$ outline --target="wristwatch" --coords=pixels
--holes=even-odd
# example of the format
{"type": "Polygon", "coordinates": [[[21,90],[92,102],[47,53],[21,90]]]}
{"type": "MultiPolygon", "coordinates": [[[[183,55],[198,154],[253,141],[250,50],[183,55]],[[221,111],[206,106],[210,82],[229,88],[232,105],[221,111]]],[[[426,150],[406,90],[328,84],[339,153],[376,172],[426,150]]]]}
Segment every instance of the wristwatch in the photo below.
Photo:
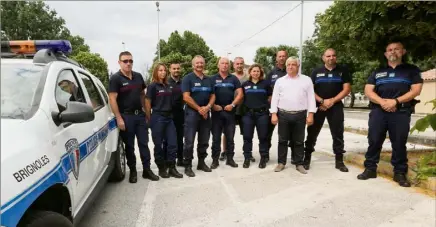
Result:
{"type": "Polygon", "coordinates": [[[396,98],[395,97],[396,104],[399,105],[400,105],[400,103],[398,99],[396,98]]]}
{"type": "Polygon", "coordinates": [[[234,108],[235,108],[235,106],[232,102],[231,106],[234,108]]]}
{"type": "Polygon", "coordinates": [[[323,104],[324,103],[324,99],[322,98],[321,97],[320,104],[323,104]]]}

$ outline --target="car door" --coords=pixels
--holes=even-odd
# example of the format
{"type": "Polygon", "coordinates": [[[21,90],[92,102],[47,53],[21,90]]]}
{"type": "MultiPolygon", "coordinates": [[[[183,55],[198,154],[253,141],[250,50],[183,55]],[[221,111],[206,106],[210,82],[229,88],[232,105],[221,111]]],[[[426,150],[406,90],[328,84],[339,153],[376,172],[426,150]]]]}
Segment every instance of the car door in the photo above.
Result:
{"type": "MultiPolygon", "coordinates": [[[[69,180],[68,184],[70,183],[73,191],[72,198],[72,204],[74,214],[82,205],[84,200],[87,196],[88,191],[92,184],[93,167],[89,165],[89,159],[87,149],[87,144],[93,134],[93,128],[95,128],[95,121],[83,123],[62,123],[53,127],[54,133],[53,144],[56,149],[62,153],[62,169],[68,174],[69,180]]],[[[77,72],[71,68],[62,68],[58,73],[54,90],[56,105],[52,109],[53,112],[61,112],[65,110],[67,103],[72,101],[88,103],[86,94],[83,85],[78,78],[77,72]]]]}
{"type": "Polygon", "coordinates": [[[106,165],[107,151],[106,153],[105,143],[107,136],[109,132],[109,125],[107,119],[107,111],[105,103],[103,100],[97,87],[90,76],[86,72],[79,70],[78,73],[80,79],[83,83],[87,93],[89,97],[89,102],[92,106],[94,110],[95,115],[93,131],[93,135],[89,141],[87,141],[89,168],[90,171],[89,174],[92,174],[92,181],[96,183],[101,176],[106,165]]]}

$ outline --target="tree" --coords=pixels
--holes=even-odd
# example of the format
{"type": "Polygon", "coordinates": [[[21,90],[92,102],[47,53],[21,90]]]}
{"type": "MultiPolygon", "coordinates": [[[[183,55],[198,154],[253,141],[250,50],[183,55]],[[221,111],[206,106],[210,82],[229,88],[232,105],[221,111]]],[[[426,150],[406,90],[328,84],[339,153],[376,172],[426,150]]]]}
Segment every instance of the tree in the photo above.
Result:
{"type": "Polygon", "coordinates": [[[109,81],[108,74],[108,66],[105,60],[98,54],[86,52],[79,52],[79,53],[71,58],[75,60],[81,64],[95,76],[99,78],[106,88],[108,88],[108,79],[109,81]]]}
{"type": "Polygon", "coordinates": [[[259,47],[256,51],[254,61],[262,66],[266,74],[270,72],[275,65],[276,61],[276,53],[280,50],[286,50],[288,54],[288,56],[298,56],[298,49],[295,47],[284,45],[280,45],[276,47],[272,46],[268,47],[259,47]]]}
{"type": "Polygon", "coordinates": [[[323,64],[322,58],[323,50],[320,49],[314,41],[314,39],[309,39],[304,42],[303,49],[302,69],[302,73],[306,75],[310,75],[313,70],[323,64]]]}
{"type": "MultiPolygon", "coordinates": [[[[216,57],[212,50],[209,47],[201,36],[190,31],[184,31],[182,37],[177,30],[172,32],[167,42],[164,40],[160,40],[161,56],[160,61],[168,66],[172,62],[181,63],[182,72],[182,76],[192,71],[192,58],[196,55],[200,55],[205,58],[206,64],[206,70],[209,74],[215,71],[216,64],[212,63],[216,60],[216,57]]],[[[157,50],[155,56],[153,65],[150,69],[149,73],[152,75],[152,71],[158,60],[158,54],[157,50]]]]}

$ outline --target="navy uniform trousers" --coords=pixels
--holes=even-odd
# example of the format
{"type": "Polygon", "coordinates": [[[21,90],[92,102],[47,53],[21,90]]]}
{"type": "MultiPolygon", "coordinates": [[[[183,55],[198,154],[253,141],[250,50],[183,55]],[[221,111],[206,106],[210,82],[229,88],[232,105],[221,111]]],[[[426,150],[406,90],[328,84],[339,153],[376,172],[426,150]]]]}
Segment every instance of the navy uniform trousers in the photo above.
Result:
{"type": "Polygon", "coordinates": [[[243,138],[244,142],[243,147],[244,155],[245,159],[249,159],[252,157],[253,141],[254,130],[256,127],[259,143],[259,152],[262,157],[267,157],[269,151],[268,136],[269,118],[269,114],[268,110],[260,112],[255,112],[248,110],[242,118],[243,126],[243,138]]]}
{"type": "Polygon", "coordinates": [[[212,159],[218,159],[221,151],[221,136],[223,132],[226,139],[226,151],[224,151],[229,159],[234,157],[234,139],[236,123],[235,115],[235,111],[225,111],[223,106],[223,110],[218,112],[214,111],[212,113],[212,137],[213,135],[211,151],[212,149],[212,159]]]}
{"type": "MultiPolygon", "coordinates": [[[[183,159],[183,148],[184,128],[184,110],[182,109],[173,109],[173,121],[176,129],[177,139],[177,159],[182,161],[183,159]]],[[[162,144],[164,152],[164,154],[167,154],[167,143],[165,139],[162,144]]]]}
{"type": "Polygon", "coordinates": [[[135,140],[135,135],[137,137],[140,156],[142,163],[144,169],[150,168],[150,151],[148,147],[148,127],[146,122],[145,113],[139,112],[138,114],[130,113],[132,114],[122,113],[121,115],[124,121],[125,125],[125,131],[120,130],[120,135],[125,145],[125,149],[127,162],[128,167],[132,170],[136,170],[136,157],[134,152],[135,140]]]}
{"type": "Polygon", "coordinates": [[[211,129],[211,119],[209,113],[207,119],[205,119],[196,111],[192,109],[187,107],[185,110],[184,140],[184,149],[183,153],[184,159],[184,166],[192,166],[193,153],[195,137],[198,131],[198,136],[197,155],[199,160],[205,159],[207,156],[207,150],[209,146],[209,142],[211,129]]]}
{"type": "Polygon", "coordinates": [[[171,113],[164,113],[153,111],[151,117],[150,122],[150,126],[152,134],[152,138],[154,145],[154,154],[155,162],[158,166],[163,164],[167,161],[171,162],[175,161],[176,157],[177,149],[176,129],[172,118],[171,113]],[[162,144],[165,139],[165,143],[166,149],[163,149],[162,144]]]}
{"type": "Polygon", "coordinates": [[[307,137],[305,143],[305,153],[311,153],[315,151],[315,147],[318,136],[324,124],[325,118],[327,119],[332,137],[333,141],[333,151],[335,155],[340,155],[345,153],[344,146],[344,117],[343,104],[342,102],[338,102],[329,109],[325,111],[318,110],[314,115],[314,124],[308,127],[307,128],[307,137]]]}
{"type": "Polygon", "coordinates": [[[380,159],[380,153],[384,142],[386,138],[386,134],[388,131],[392,147],[392,152],[391,163],[394,168],[394,173],[407,173],[408,167],[407,150],[406,145],[410,128],[411,109],[401,109],[394,112],[387,112],[378,107],[373,109],[372,109],[369,115],[368,130],[368,138],[369,146],[366,155],[365,154],[366,159],[364,163],[365,168],[369,170],[376,171],[378,163],[380,159]]]}

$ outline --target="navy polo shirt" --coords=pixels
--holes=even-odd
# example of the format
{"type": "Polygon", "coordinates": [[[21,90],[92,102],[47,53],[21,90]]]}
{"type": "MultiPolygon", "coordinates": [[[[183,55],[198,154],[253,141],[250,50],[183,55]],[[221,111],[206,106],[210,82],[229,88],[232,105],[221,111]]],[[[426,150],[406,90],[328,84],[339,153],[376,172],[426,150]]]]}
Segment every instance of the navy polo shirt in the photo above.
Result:
{"type": "Polygon", "coordinates": [[[112,75],[109,80],[109,93],[114,92],[118,93],[117,102],[120,113],[127,111],[133,111],[142,109],[141,99],[140,95],[146,87],[144,80],[141,74],[136,72],[132,72],[132,80],[123,75],[121,71],[119,71],[112,75]]]}
{"type": "Polygon", "coordinates": [[[146,96],[151,102],[151,107],[153,111],[162,112],[167,112],[172,111],[173,98],[172,95],[172,90],[169,85],[164,84],[155,82],[152,82],[148,87],[147,91],[146,96]]]}
{"type": "Polygon", "coordinates": [[[270,84],[273,90],[276,81],[281,77],[287,75],[286,68],[281,69],[276,66],[271,70],[273,71],[269,72],[266,78],[270,84]]]}
{"type": "Polygon", "coordinates": [[[178,110],[183,109],[183,99],[181,87],[181,79],[178,80],[180,81],[176,81],[170,76],[168,80],[168,83],[170,87],[171,90],[172,88],[173,104],[173,108],[178,110]]]}
{"type": "Polygon", "coordinates": [[[261,80],[256,83],[253,82],[249,80],[242,84],[242,86],[244,93],[244,103],[243,103],[247,108],[252,109],[268,108],[269,106],[268,97],[272,95],[272,90],[270,82],[267,80],[261,80]]]}
{"type": "Polygon", "coordinates": [[[352,79],[351,75],[349,71],[346,67],[339,65],[335,66],[331,71],[324,66],[318,68],[312,71],[311,78],[314,85],[314,90],[317,95],[324,99],[329,99],[334,97],[340,93],[343,89],[343,84],[348,83],[352,84],[352,79]]]}
{"type": "Polygon", "coordinates": [[[377,95],[384,99],[394,99],[399,97],[410,91],[412,83],[413,84],[423,83],[423,79],[421,77],[421,71],[417,66],[405,63],[398,65],[395,69],[389,66],[383,67],[378,69],[371,74],[367,81],[367,84],[375,85],[375,91],[377,95]]]}
{"type": "Polygon", "coordinates": [[[215,74],[215,75],[211,77],[212,84],[213,86],[214,92],[216,96],[215,104],[218,105],[223,106],[230,105],[233,101],[235,97],[235,93],[236,89],[241,88],[241,84],[238,78],[232,74],[228,74],[228,75],[225,79],[219,74],[215,74]]]}
{"type": "MultiPolygon", "coordinates": [[[[212,88],[212,82],[209,77],[203,75],[203,79],[201,79],[195,74],[192,72],[183,77],[181,88],[182,86],[182,92],[190,92],[190,94],[191,98],[195,101],[197,105],[202,106],[207,106],[209,102],[210,98],[210,97],[214,92],[212,88]]],[[[192,109],[188,104],[187,106],[192,109]]]]}

